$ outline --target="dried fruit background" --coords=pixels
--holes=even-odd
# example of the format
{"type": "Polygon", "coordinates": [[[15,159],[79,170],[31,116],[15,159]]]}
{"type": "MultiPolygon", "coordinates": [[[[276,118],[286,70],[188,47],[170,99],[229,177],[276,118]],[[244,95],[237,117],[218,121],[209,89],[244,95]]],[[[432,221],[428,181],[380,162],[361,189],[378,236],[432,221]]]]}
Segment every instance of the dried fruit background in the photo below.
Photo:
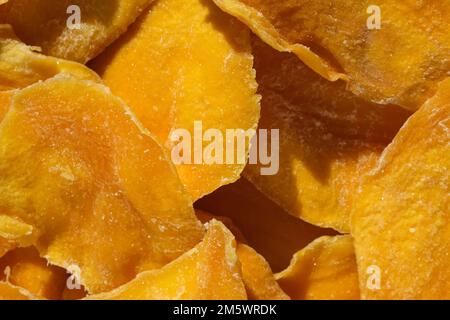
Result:
{"type": "MultiPolygon", "coordinates": [[[[0,0],[0,299],[95,299],[249,299],[253,300],[374,299],[450,299],[450,31],[450,1],[378,0],[77,0],[0,0]],[[173,159],[181,138],[173,134],[178,128],[195,136],[200,122],[202,131],[223,134],[221,145],[229,143],[226,133],[230,128],[253,133],[242,146],[224,150],[225,163],[206,161],[178,162],[173,159]],[[253,148],[263,145],[252,138],[278,130],[279,136],[265,145],[279,161],[275,174],[263,174],[267,163],[250,162],[253,148]],[[375,15],[380,25],[371,29],[369,22],[375,15]]],[[[212,136],[193,149],[210,150],[212,136]]]]}

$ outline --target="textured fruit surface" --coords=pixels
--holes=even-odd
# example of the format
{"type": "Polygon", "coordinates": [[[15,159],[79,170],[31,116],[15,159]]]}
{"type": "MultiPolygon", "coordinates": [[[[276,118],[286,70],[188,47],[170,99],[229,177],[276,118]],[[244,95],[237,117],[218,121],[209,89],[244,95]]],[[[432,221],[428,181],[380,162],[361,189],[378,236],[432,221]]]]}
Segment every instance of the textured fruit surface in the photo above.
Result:
{"type": "Polygon", "coordinates": [[[351,91],[371,101],[384,104],[394,103],[415,111],[427,98],[433,95],[439,82],[448,76],[450,69],[450,61],[447,56],[450,51],[450,36],[448,32],[450,21],[450,2],[439,0],[422,1],[408,0],[404,1],[386,0],[374,2],[366,0],[214,0],[223,10],[237,17],[244,22],[267,43],[279,51],[293,52],[310,67],[329,80],[343,79],[347,81],[351,91]],[[374,23],[380,17],[379,29],[374,23]]]}
{"type": "Polygon", "coordinates": [[[237,250],[239,261],[241,265],[242,274],[242,278],[246,288],[249,300],[289,300],[289,298],[281,289],[276,281],[271,269],[265,259],[249,246],[243,244],[239,244],[237,250]]]}
{"type": "Polygon", "coordinates": [[[240,179],[237,183],[221,188],[212,194],[198,201],[195,206],[219,216],[225,216],[230,218],[243,234],[249,244],[268,261],[272,269],[276,272],[283,270],[289,263],[293,254],[304,247],[318,237],[325,235],[332,235],[336,234],[333,230],[318,228],[288,214],[258,191],[252,184],[244,179],[240,179]]]}
{"type": "MultiPolygon", "coordinates": [[[[196,219],[191,202],[164,150],[136,120],[130,110],[104,86],[90,81],[83,81],[66,76],[59,76],[23,89],[14,96],[11,107],[0,126],[0,210],[5,216],[31,226],[32,230],[25,230],[16,235],[16,241],[29,243],[31,237],[39,251],[51,263],[69,270],[74,266],[81,270],[81,283],[91,292],[103,292],[129,281],[141,270],[164,265],[196,245],[202,238],[204,230],[200,222],[196,219]]],[[[0,218],[0,236],[5,227],[0,218]]]]}
{"type": "Polygon", "coordinates": [[[149,6],[153,0],[59,0],[11,0],[6,4],[0,6],[0,23],[7,23],[12,25],[20,38],[28,44],[41,47],[44,53],[53,56],[85,63],[96,56],[112,42],[120,36],[145,8],[149,6]],[[74,19],[79,10],[80,20],[74,19]]]}
{"type": "Polygon", "coordinates": [[[365,180],[352,216],[352,232],[355,238],[355,244],[361,281],[362,297],[368,299],[450,299],[450,261],[448,254],[450,247],[450,142],[450,79],[441,84],[437,94],[420,108],[404,126],[391,145],[385,150],[376,167],[365,180]],[[373,276],[378,277],[379,286],[369,288],[365,285],[373,276]],[[369,273],[375,270],[378,274],[369,273]]]}
{"type": "Polygon", "coordinates": [[[396,106],[386,106],[369,103],[346,91],[344,83],[329,82],[314,73],[293,55],[288,53],[279,53],[255,37],[254,45],[255,65],[262,101],[261,129],[279,129],[280,170],[277,175],[265,176],[260,174],[260,165],[248,165],[243,175],[252,182],[261,191],[291,214],[313,224],[323,227],[330,227],[342,232],[349,232],[350,228],[349,224],[354,195],[360,184],[360,178],[372,168],[383,150],[391,141],[409,115],[408,111],[396,106]]]}
{"type": "Polygon", "coordinates": [[[352,237],[348,236],[336,236],[334,237],[322,237],[316,240],[308,246],[294,255],[290,265],[287,269],[276,275],[276,277],[281,287],[292,299],[299,300],[356,300],[360,298],[360,293],[358,279],[358,273],[352,237]]]}
{"type": "Polygon", "coordinates": [[[87,299],[124,300],[176,300],[221,300],[246,299],[246,291],[241,279],[235,240],[230,231],[220,222],[214,220],[209,223],[208,230],[203,241],[193,249],[189,251],[171,263],[159,270],[147,271],[140,274],[132,281],[108,293],[91,296],[87,299]]]}
{"type": "Polygon", "coordinates": [[[31,294],[24,289],[13,285],[9,283],[5,282],[0,282],[0,300],[35,300],[36,298],[31,294]]]}
{"type": "MultiPolygon", "coordinates": [[[[45,80],[63,72],[69,73],[81,79],[97,81],[100,80],[97,74],[85,66],[75,62],[49,57],[39,53],[36,48],[28,46],[17,39],[10,25],[0,25],[0,92],[11,89],[22,88],[41,80],[45,80]]],[[[0,117],[3,111],[0,107],[0,117]]]]}
{"type": "Polygon", "coordinates": [[[176,165],[181,179],[195,200],[213,191],[219,187],[237,180],[245,165],[249,146],[248,138],[242,155],[237,152],[237,145],[229,150],[234,151],[235,160],[227,164],[225,156],[232,156],[225,151],[215,159],[213,153],[207,153],[207,147],[214,141],[224,149],[226,129],[256,129],[260,110],[250,45],[250,32],[243,24],[219,10],[212,1],[198,0],[161,0],[154,4],[150,11],[139,19],[124,36],[91,64],[115,94],[124,99],[146,128],[155,134],[170,149],[178,145],[182,139],[191,145],[187,163],[176,165]],[[209,141],[200,141],[204,148],[202,152],[193,142],[195,121],[201,122],[203,131],[199,137],[209,129],[215,129],[221,133],[223,140],[217,137],[210,137],[209,141]],[[191,137],[182,137],[170,136],[175,129],[186,129],[191,137]],[[193,156],[198,149],[203,157],[197,161],[193,156]]]}
{"type": "Polygon", "coordinates": [[[0,259],[0,279],[4,281],[6,280],[14,285],[25,289],[34,295],[38,297],[55,300],[60,299],[64,288],[66,284],[67,274],[64,269],[48,265],[47,261],[39,256],[39,254],[35,248],[30,247],[12,250],[0,259]]]}

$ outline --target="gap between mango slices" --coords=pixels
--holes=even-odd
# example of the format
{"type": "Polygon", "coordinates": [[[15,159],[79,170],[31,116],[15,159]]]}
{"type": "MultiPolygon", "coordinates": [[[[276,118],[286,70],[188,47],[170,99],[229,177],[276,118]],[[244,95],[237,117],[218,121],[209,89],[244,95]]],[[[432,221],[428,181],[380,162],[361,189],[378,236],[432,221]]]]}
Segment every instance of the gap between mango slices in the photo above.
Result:
{"type": "Polygon", "coordinates": [[[450,68],[450,61],[447,56],[450,51],[449,19],[450,13],[450,2],[437,0],[424,1],[406,0],[402,1],[384,0],[374,3],[367,0],[215,0],[213,1],[226,12],[238,18],[245,23],[268,44],[279,51],[295,53],[301,60],[319,74],[331,81],[342,79],[346,81],[350,90],[357,95],[374,102],[382,104],[397,104],[411,110],[417,110],[425,100],[433,95],[440,81],[449,76],[450,68]],[[371,9],[375,5],[380,12],[381,27],[369,29],[368,22],[377,12],[371,9]]]}

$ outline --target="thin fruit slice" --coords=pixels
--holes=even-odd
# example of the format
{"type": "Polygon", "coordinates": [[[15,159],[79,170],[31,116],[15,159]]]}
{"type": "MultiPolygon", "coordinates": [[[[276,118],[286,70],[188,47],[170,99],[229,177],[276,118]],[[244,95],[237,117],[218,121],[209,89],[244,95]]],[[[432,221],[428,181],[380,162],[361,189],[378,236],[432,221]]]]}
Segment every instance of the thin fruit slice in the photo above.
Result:
{"type": "MultiPolygon", "coordinates": [[[[129,281],[142,269],[160,267],[174,259],[194,246],[201,240],[204,231],[200,222],[196,219],[189,196],[185,192],[165,151],[137,121],[127,107],[104,86],[91,81],[80,81],[64,74],[21,90],[13,98],[12,106],[0,126],[0,212],[13,219],[18,219],[32,226],[36,245],[41,255],[51,263],[69,270],[75,267],[80,269],[81,284],[85,285],[89,292],[104,292],[129,281]]],[[[0,223],[0,233],[4,226],[0,223]]]]}
{"type": "Polygon", "coordinates": [[[251,138],[257,126],[260,109],[250,44],[250,32],[243,24],[221,11],[209,0],[161,0],[154,5],[149,12],[141,17],[122,38],[91,64],[92,68],[98,72],[113,92],[127,102],[144,126],[160,138],[176,157],[183,155],[182,159],[176,159],[177,169],[181,179],[194,200],[198,199],[224,185],[237,180],[245,165],[251,138]],[[238,143],[226,150],[226,129],[240,129],[248,133],[248,138],[238,150],[238,143]],[[177,152],[180,146],[184,146],[183,151],[177,152]]]}
{"type": "Polygon", "coordinates": [[[411,113],[397,106],[386,106],[369,103],[347,91],[344,83],[329,82],[314,73],[293,55],[288,53],[279,53],[255,37],[254,45],[255,65],[262,98],[262,114],[259,129],[279,129],[280,171],[274,176],[261,175],[261,165],[248,165],[243,175],[252,182],[261,191],[291,214],[313,224],[323,227],[330,227],[342,232],[349,232],[350,214],[354,195],[360,184],[361,177],[372,169],[382,151],[391,141],[411,113]]]}
{"type": "Polygon", "coordinates": [[[132,281],[108,293],[91,296],[87,299],[100,300],[228,300],[241,300],[246,299],[246,291],[241,279],[234,237],[228,229],[220,222],[214,220],[209,223],[208,230],[203,241],[199,245],[176,260],[159,270],[147,271],[140,274],[132,281]]]}
{"type": "Polygon", "coordinates": [[[407,122],[393,142],[384,152],[376,167],[367,177],[356,202],[352,219],[352,233],[355,238],[355,244],[361,281],[362,297],[368,299],[450,299],[450,259],[448,255],[450,246],[450,79],[441,84],[437,94],[431,99],[407,122]]]}
{"type": "Polygon", "coordinates": [[[255,250],[248,246],[240,243],[237,250],[238,257],[241,264],[242,278],[246,288],[249,300],[289,300],[289,298],[281,289],[274,276],[270,267],[264,258],[255,251],[255,250]]]}
{"type": "Polygon", "coordinates": [[[0,6],[0,23],[7,23],[12,25],[20,38],[28,44],[41,47],[44,53],[52,56],[85,63],[99,54],[111,43],[127,30],[128,26],[135,21],[141,12],[151,4],[153,0],[53,0],[11,0],[6,4],[0,6]]]}
{"type": "Polygon", "coordinates": [[[0,273],[0,279],[9,281],[12,284],[25,289],[34,295],[43,298],[55,300],[60,299],[64,288],[66,284],[67,273],[64,269],[48,265],[47,261],[39,256],[39,254],[35,248],[30,247],[12,250],[0,259],[0,273]]]}
{"type": "MultiPolygon", "coordinates": [[[[81,79],[99,81],[101,80],[96,73],[83,65],[78,63],[46,56],[37,52],[37,48],[31,47],[26,45],[17,39],[10,25],[0,25],[0,91],[26,87],[38,81],[48,79],[62,72],[67,72],[81,79]]],[[[2,114],[0,108],[0,115],[2,114]]]]}
{"type": "Polygon", "coordinates": [[[283,270],[288,265],[292,255],[318,237],[325,235],[336,235],[333,230],[319,228],[292,217],[262,194],[249,182],[241,178],[238,182],[221,188],[212,194],[200,200],[195,204],[196,208],[200,208],[216,215],[229,217],[244,235],[250,246],[263,256],[269,263],[272,269],[276,272],[283,270]]]}
{"type": "Polygon", "coordinates": [[[232,233],[236,239],[239,243],[247,243],[245,237],[239,229],[229,217],[221,216],[215,216],[207,212],[202,210],[197,209],[195,210],[197,218],[204,224],[208,223],[212,220],[215,219],[223,223],[232,233]]]}
{"type": "Polygon", "coordinates": [[[295,254],[290,265],[287,269],[276,275],[276,277],[281,287],[292,299],[299,300],[360,300],[360,295],[358,273],[352,237],[348,236],[336,236],[334,237],[322,237],[316,240],[307,247],[295,254]]]}
{"type": "Polygon", "coordinates": [[[383,104],[397,104],[415,111],[427,98],[433,95],[439,82],[447,77],[450,71],[450,61],[447,56],[450,51],[450,36],[448,32],[450,21],[450,2],[438,0],[424,1],[407,0],[403,1],[387,0],[376,1],[362,0],[214,0],[222,9],[244,22],[267,43],[279,51],[294,53],[311,68],[329,80],[345,79],[352,92],[370,101],[383,104]]]}
{"type": "Polygon", "coordinates": [[[26,290],[22,288],[18,287],[6,282],[0,282],[0,300],[36,300],[36,298],[26,290]]]}

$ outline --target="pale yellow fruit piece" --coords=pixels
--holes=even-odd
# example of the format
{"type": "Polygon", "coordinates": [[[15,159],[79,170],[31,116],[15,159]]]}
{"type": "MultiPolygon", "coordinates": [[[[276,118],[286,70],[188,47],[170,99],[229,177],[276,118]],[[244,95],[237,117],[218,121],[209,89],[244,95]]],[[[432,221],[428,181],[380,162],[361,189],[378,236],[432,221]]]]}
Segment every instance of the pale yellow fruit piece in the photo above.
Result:
{"type": "MultiPolygon", "coordinates": [[[[149,132],[144,130],[127,107],[104,86],[95,82],[78,80],[64,74],[18,91],[13,97],[11,107],[0,125],[0,206],[2,214],[33,227],[34,244],[45,258],[52,264],[70,270],[80,269],[80,283],[93,293],[108,291],[134,278],[140,270],[163,266],[193,247],[202,239],[204,231],[202,224],[196,219],[189,196],[185,191],[165,151],[149,132]]],[[[4,232],[8,225],[0,224],[0,233],[4,232]]]]}
{"type": "MultiPolygon", "coordinates": [[[[101,80],[96,73],[83,65],[78,63],[61,59],[50,57],[39,53],[36,48],[28,46],[17,39],[12,30],[10,25],[0,25],[0,91],[22,88],[41,80],[45,80],[63,72],[69,73],[81,79],[99,81],[101,80]]],[[[2,110],[0,107],[0,116],[2,116],[2,110]]]]}
{"type": "Polygon", "coordinates": [[[0,6],[0,23],[10,23],[20,38],[28,44],[41,47],[45,54],[78,62],[85,63],[99,54],[111,43],[127,30],[128,26],[154,1],[152,0],[59,0],[10,0],[8,3],[0,6]]]}
{"type": "Polygon", "coordinates": [[[241,278],[234,237],[228,229],[220,222],[214,220],[209,223],[208,230],[202,242],[194,248],[161,269],[143,272],[130,282],[108,293],[91,296],[87,299],[102,300],[242,300],[247,298],[245,288],[241,278]]]}
{"type": "Polygon", "coordinates": [[[242,278],[246,288],[249,300],[289,300],[289,297],[281,289],[274,276],[270,267],[265,259],[249,246],[239,243],[237,251],[238,257],[241,264],[242,278]]]}
{"type": "Polygon", "coordinates": [[[251,183],[241,178],[238,182],[223,187],[212,194],[198,201],[195,206],[219,216],[229,217],[244,236],[248,244],[268,261],[273,271],[277,272],[283,270],[289,263],[293,254],[307,245],[316,238],[325,235],[336,235],[332,229],[322,229],[307,223],[290,215],[256,189],[251,183]]]}
{"type": "Polygon", "coordinates": [[[448,31],[450,24],[450,2],[439,0],[420,1],[412,0],[399,1],[395,0],[383,0],[374,2],[367,0],[214,0],[222,9],[243,21],[268,44],[280,51],[294,53],[311,68],[329,80],[344,79],[352,92],[371,101],[384,104],[392,103],[400,105],[408,109],[415,110],[436,91],[438,83],[450,74],[450,60],[448,56],[450,49],[450,35],[448,31]]]}
{"type": "Polygon", "coordinates": [[[171,150],[183,141],[192,145],[185,148],[185,155],[190,151],[187,162],[192,164],[177,164],[177,170],[181,179],[194,200],[208,194],[223,185],[237,180],[245,165],[249,147],[248,138],[240,154],[237,149],[237,144],[228,150],[234,151],[235,159],[227,165],[226,156],[232,157],[225,148],[226,129],[256,129],[260,110],[250,45],[250,32],[243,24],[221,11],[210,0],[160,0],[136,22],[125,35],[96,60],[91,65],[102,77],[113,93],[124,99],[146,128],[155,134],[171,150]],[[201,121],[203,133],[210,129],[216,129],[223,137],[223,141],[218,137],[213,137],[211,141],[203,141],[202,132],[198,137],[199,145],[203,145],[203,152],[199,151],[200,159],[195,160],[194,155],[199,148],[194,145],[194,121],[201,121]],[[214,160],[206,148],[214,141],[219,145],[223,155],[214,160]],[[189,132],[190,137],[171,137],[171,131],[182,128],[189,132]]]}
{"type": "Polygon", "coordinates": [[[352,232],[354,236],[361,283],[362,297],[366,299],[450,299],[450,293],[450,166],[450,80],[446,80],[440,86],[437,94],[423,105],[404,126],[390,146],[385,150],[376,167],[367,177],[355,204],[352,219],[352,232]]]}
{"type": "Polygon", "coordinates": [[[294,255],[290,265],[287,269],[277,274],[276,277],[282,289],[294,300],[360,300],[360,293],[358,279],[358,273],[352,237],[348,236],[335,236],[333,237],[322,237],[314,241],[308,246],[294,255]]]}
{"type": "Polygon", "coordinates": [[[278,52],[255,37],[254,45],[255,67],[262,97],[262,111],[260,129],[279,130],[279,172],[274,175],[261,175],[261,169],[265,165],[248,165],[243,175],[252,182],[261,191],[291,214],[313,224],[323,227],[330,227],[342,232],[349,232],[350,228],[349,224],[354,195],[359,187],[361,178],[372,169],[383,150],[391,141],[411,113],[402,108],[392,105],[386,106],[369,103],[347,91],[344,83],[327,81],[313,72],[292,54],[278,52]]]}

